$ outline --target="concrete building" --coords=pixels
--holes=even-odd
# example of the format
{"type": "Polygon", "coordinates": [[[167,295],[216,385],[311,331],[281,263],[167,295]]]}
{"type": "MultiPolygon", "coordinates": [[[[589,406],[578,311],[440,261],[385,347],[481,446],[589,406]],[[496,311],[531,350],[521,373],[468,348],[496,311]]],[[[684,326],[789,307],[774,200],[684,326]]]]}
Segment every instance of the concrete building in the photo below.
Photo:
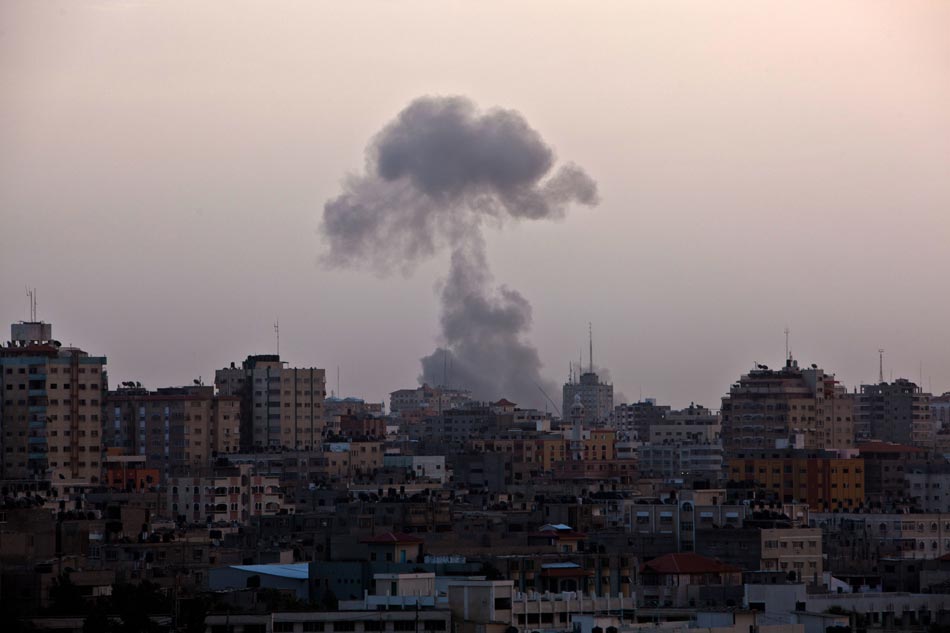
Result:
{"type": "Polygon", "coordinates": [[[921,388],[911,381],[901,378],[892,382],[861,386],[861,391],[858,397],[857,424],[859,440],[877,440],[899,444],[916,446],[933,450],[937,423],[931,418],[930,394],[923,392],[921,388]]]}
{"type": "Polygon", "coordinates": [[[213,386],[197,386],[162,388],[151,391],[132,383],[124,383],[120,388],[108,392],[103,438],[106,447],[120,450],[126,455],[144,456],[146,468],[159,470],[163,475],[180,474],[191,469],[209,468],[216,457],[239,451],[241,402],[237,396],[215,396],[213,386]]]}
{"type": "Polygon", "coordinates": [[[205,620],[207,633],[222,631],[229,633],[308,633],[313,632],[342,633],[441,633],[449,631],[452,623],[452,613],[447,609],[428,609],[424,611],[407,610],[403,611],[365,611],[277,612],[265,614],[226,615],[208,615],[205,620]]]}
{"type": "Polygon", "coordinates": [[[859,458],[841,458],[832,452],[816,451],[787,450],[783,451],[744,451],[727,461],[727,478],[733,482],[752,482],[772,495],[780,502],[806,502],[813,510],[832,509],[855,509],[865,502],[865,483],[864,460],[859,458]]]}
{"type": "Polygon", "coordinates": [[[823,561],[822,536],[821,530],[817,528],[774,528],[761,530],[761,561],[759,569],[763,571],[779,571],[789,574],[794,574],[794,579],[817,585],[821,580],[824,572],[823,561]]]}
{"type": "Polygon", "coordinates": [[[654,399],[649,398],[635,403],[623,403],[616,406],[610,416],[610,425],[630,439],[645,441],[649,440],[649,430],[653,425],[663,423],[671,409],[669,405],[657,405],[654,399]]]}
{"type": "MultiPolygon", "coordinates": [[[[741,527],[752,512],[752,507],[746,504],[726,504],[726,489],[710,489],[706,490],[681,490],[678,499],[668,499],[665,504],[656,499],[652,504],[646,500],[638,500],[625,506],[627,532],[640,538],[651,536],[660,536],[668,538],[672,551],[688,552],[695,551],[698,531],[725,528],[733,530],[741,527]]],[[[787,511],[794,521],[798,512],[791,505],[787,511]]]]}
{"type": "Polygon", "coordinates": [[[583,406],[583,416],[581,422],[587,425],[594,425],[607,423],[613,410],[613,385],[601,382],[599,376],[592,370],[581,374],[577,381],[572,380],[564,384],[562,390],[562,414],[566,417],[574,404],[576,395],[583,406]]]}
{"type": "Polygon", "coordinates": [[[920,447],[876,441],[869,441],[858,445],[859,456],[865,461],[865,496],[868,504],[880,508],[889,509],[908,500],[907,480],[904,473],[927,465],[928,457],[927,451],[920,447]]]}
{"type": "Polygon", "coordinates": [[[383,459],[383,466],[403,469],[412,474],[412,477],[432,479],[444,483],[447,479],[445,461],[445,456],[441,455],[386,455],[383,459]]]}
{"type": "Polygon", "coordinates": [[[249,356],[238,369],[233,362],[229,368],[217,370],[215,374],[215,384],[220,395],[241,397],[241,450],[252,451],[287,449],[310,450],[320,444],[327,422],[324,409],[324,400],[326,396],[325,370],[316,368],[287,368],[277,355],[249,356]]]}
{"type": "Polygon", "coordinates": [[[667,554],[646,562],[640,568],[640,581],[637,590],[637,602],[640,607],[691,607],[699,605],[707,605],[715,599],[714,592],[722,595],[721,606],[735,606],[742,598],[742,569],[692,552],[667,554]],[[727,605],[727,600],[731,600],[733,604],[727,605]]]}
{"type": "Polygon", "coordinates": [[[722,444],[718,441],[708,441],[685,439],[668,439],[661,442],[652,442],[641,445],[638,449],[638,468],[641,476],[671,479],[718,481],[722,477],[723,457],[722,444]]]}
{"type": "Polygon", "coordinates": [[[950,392],[946,392],[938,396],[931,396],[929,404],[930,408],[931,416],[937,430],[950,429],[950,392]]]}
{"type": "Polygon", "coordinates": [[[285,500],[279,477],[255,474],[252,465],[242,465],[238,467],[230,467],[205,476],[181,477],[170,477],[165,492],[165,516],[190,524],[247,522],[253,517],[293,514],[295,506],[285,500]]]}
{"type": "Polygon", "coordinates": [[[709,443],[717,442],[720,438],[721,426],[718,415],[707,408],[691,404],[687,409],[667,411],[663,419],[650,425],[646,437],[641,436],[641,441],[648,441],[655,444],[667,441],[684,442],[709,443]]]}
{"type": "Polygon", "coordinates": [[[47,479],[59,484],[65,482],[80,486],[99,483],[102,469],[101,419],[107,387],[106,358],[91,356],[78,348],[63,347],[53,339],[51,325],[40,321],[12,324],[10,341],[0,349],[0,476],[4,479],[47,479]]]}
{"type": "Polygon", "coordinates": [[[931,513],[950,513],[950,464],[944,463],[915,466],[910,466],[905,469],[904,476],[906,483],[906,492],[916,508],[931,513]]]}
{"type": "Polygon", "coordinates": [[[437,415],[444,411],[464,406],[471,402],[471,392],[463,389],[456,389],[443,386],[433,387],[423,383],[420,387],[413,389],[402,389],[390,393],[390,414],[397,414],[412,411],[424,411],[432,415],[437,415]]]}
{"type": "Polygon", "coordinates": [[[772,370],[763,365],[758,365],[731,387],[730,393],[722,399],[722,434],[724,449],[729,456],[743,450],[793,447],[811,449],[846,449],[854,447],[854,396],[838,385],[833,376],[816,367],[800,369],[796,360],[789,358],[782,369],[772,370]]]}
{"type": "Polygon", "coordinates": [[[890,513],[812,512],[810,519],[812,525],[820,528],[828,534],[846,538],[856,542],[867,540],[867,552],[876,558],[911,559],[924,560],[938,558],[950,553],[950,514],[928,513],[908,514],[890,513]]]}

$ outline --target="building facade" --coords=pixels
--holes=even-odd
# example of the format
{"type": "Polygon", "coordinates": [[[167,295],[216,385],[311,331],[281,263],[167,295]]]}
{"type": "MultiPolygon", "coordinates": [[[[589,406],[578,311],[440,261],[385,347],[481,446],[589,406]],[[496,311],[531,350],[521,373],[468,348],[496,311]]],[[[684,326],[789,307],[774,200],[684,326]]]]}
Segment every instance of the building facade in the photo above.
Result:
{"type": "Polygon", "coordinates": [[[238,396],[216,396],[213,387],[196,385],[187,387],[163,388],[152,391],[126,382],[121,388],[108,392],[103,438],[106,447],[122,450],[123,454],[144,456],[144,468],[159,470],[163,475],[182,474],[189,469],[210,467],[216,457],[238,452],[240,445],[240,431],[241,401],[238,396]]]}
{"type": "Polygon", "coordinates": [[[83,484],[99,484],[102,468],[101,419],[105,394],[107,390],[106,358],[93,356],[75,347],[63,347],[53,339],[51,325],[39,322],[13,324],[11,341],[0,349],[0,473],[3,479],[36,479],[83,484]]]}
{"type": "Polygon", "coordinates": [[[327,422],[324,409],[326,391],[325,370],[314,368],[287,368],[277,355],[248,356],[239,369],[234,363],[228,368],[217,370],[215,374],[215,385],[221,395],[241,397],[241,448],[246,451],[277,450],[281,449],[310,450],[320,445],[327,422]]]}
{"type": "Polygon", "coordinates": [[[583,406],[583,417],[581,421],[587,425],[607,423],[613,410],[613,385],[601,382],[599,376],[591,370],[580,375],[579,379],[564,384],[562,390],[562,414],[567,417],[578,396],[580,402],[583,406]]]}
{"type": "Polygon", "coordinates": [[[833,376],[814,366],[806,369],[799,368],[797,361],[789,358],[782,369],[772,370],[763,365],[758,365],[731,387],[729,394],[722,399],[722,436],[724,449],[728,455],[742,450],[783,448],[790,447],[810,449],[845,449],[854,447],[854,396],[838,385],[833,376]]]}
{"type": "Polygon", "coordinates": [[[860,440],[877,440],[932,449],[934,445],[936,426],[931,416],[930,396],[914,383],[905,379],[898,379],[890,383],[883,382],[871,385],[862,385],[858,400],[858,435],[860,440]]]}

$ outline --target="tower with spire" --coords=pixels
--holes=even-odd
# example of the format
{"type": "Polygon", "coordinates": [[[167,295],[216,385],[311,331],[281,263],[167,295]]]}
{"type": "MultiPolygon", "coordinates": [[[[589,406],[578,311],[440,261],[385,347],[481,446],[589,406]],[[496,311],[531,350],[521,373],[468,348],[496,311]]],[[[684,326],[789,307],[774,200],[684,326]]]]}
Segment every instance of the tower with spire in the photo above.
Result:
{"type": "Polygon", "coordinates": [[[564,384],[562,391],[562,410],[565,416],[570,416],[573,423],[575,404],[580,404],[582,408],[581,423],[588,425],[597,425],[605,423],[613,409],[613,385],[602,381],[594,369],[593,358],[592,327],[589,323],[589,360],[586,372],[580,361],[576,366],[571,365],[568,382],[564,384]]]}

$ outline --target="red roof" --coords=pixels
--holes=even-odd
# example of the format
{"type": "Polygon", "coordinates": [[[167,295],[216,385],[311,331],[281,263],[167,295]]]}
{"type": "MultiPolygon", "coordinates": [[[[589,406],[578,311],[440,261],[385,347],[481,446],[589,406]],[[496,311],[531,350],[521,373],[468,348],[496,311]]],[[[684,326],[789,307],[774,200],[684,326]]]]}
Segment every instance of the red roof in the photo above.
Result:
{"type": "Polygon", "coordinates": [[[420,543],[424,542],[423,539],[414,535],[400,532],[395,533],[389,532],[361,540],[361,542],[371,544],[397,544],[420,543]]]}
{"type": "Polygon", "coordinates": [[[586,577],[593,576],[594,572],[579,567],[577,568],[550,568],[542,569],[541,575],[545,577],[586,577]]]}
{"type": "Polygon", "coordinates": [[[726,564],[716,559],[706,557],[690,552],[685,553],[674,553],[665,555],[644,563],[641,567],[641,572],[651,572],[659,574],[692,574],[715,573],[736,573],[741,572],[741,568],[726,564]]]}
{"type": "Polygon", "coordinates": [[[857,448],[861,454],[876,453],[918,453],[925,452],[923,448],[912,446],[879,441],[860,444],[857,448]]]}
{"type": "Polygon", "coordinates": [[[512,406],[516,406],[516,403],[510,401],[504,398],[503,398],[498,401],[494,403],[493,402],[493,406],[507,407],[512,406]]]}
{"type": "Polygon", "coordinates": [[[553,539],[576,540],[582,540],[588,537],[586,533],[578,532],[571,530],[563,530],[559,531],[553,530],[545,530],[543,531],[534,532],[529,534],[529,538],[546,538],[553,539]]]}

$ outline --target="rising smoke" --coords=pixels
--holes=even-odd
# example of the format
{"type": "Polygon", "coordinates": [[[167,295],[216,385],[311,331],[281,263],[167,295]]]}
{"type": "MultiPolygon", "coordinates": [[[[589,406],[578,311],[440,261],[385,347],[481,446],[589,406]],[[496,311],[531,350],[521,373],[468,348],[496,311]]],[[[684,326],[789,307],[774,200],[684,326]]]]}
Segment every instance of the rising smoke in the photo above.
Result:
{"type": "Polygon", "coordinates": [[[441,347],[422,359],[421,381],[442,385],[445,367],[451,366],[450,384],[472,390],[474,397],[487,400],[504,396],[526,405],[543,402],[539,384],[556,400],[553,385],[541,377],[542,364],[536,349],[524,339],[531,326],[531,305],[521,294],[504,286],[494,287],[486,258],[482,227],[486,222],[497,227],[512,219],[560,219],[572,203],[595,205],[598,199],[596,183],[580,168],[569,163],[554,171],[555,154],[517,111],[496,109],[481,113],[467,97],[422,97],[412,102],[370,142],[364,173],[347,177],[342,194],[324,204],[323,231],[330,243],[323,261],[332,266],[368,267],[383,275],[395,270],[410,274],[418,262],[447,247],[452,251],[450,272],[441,289],[441,347]]]}

